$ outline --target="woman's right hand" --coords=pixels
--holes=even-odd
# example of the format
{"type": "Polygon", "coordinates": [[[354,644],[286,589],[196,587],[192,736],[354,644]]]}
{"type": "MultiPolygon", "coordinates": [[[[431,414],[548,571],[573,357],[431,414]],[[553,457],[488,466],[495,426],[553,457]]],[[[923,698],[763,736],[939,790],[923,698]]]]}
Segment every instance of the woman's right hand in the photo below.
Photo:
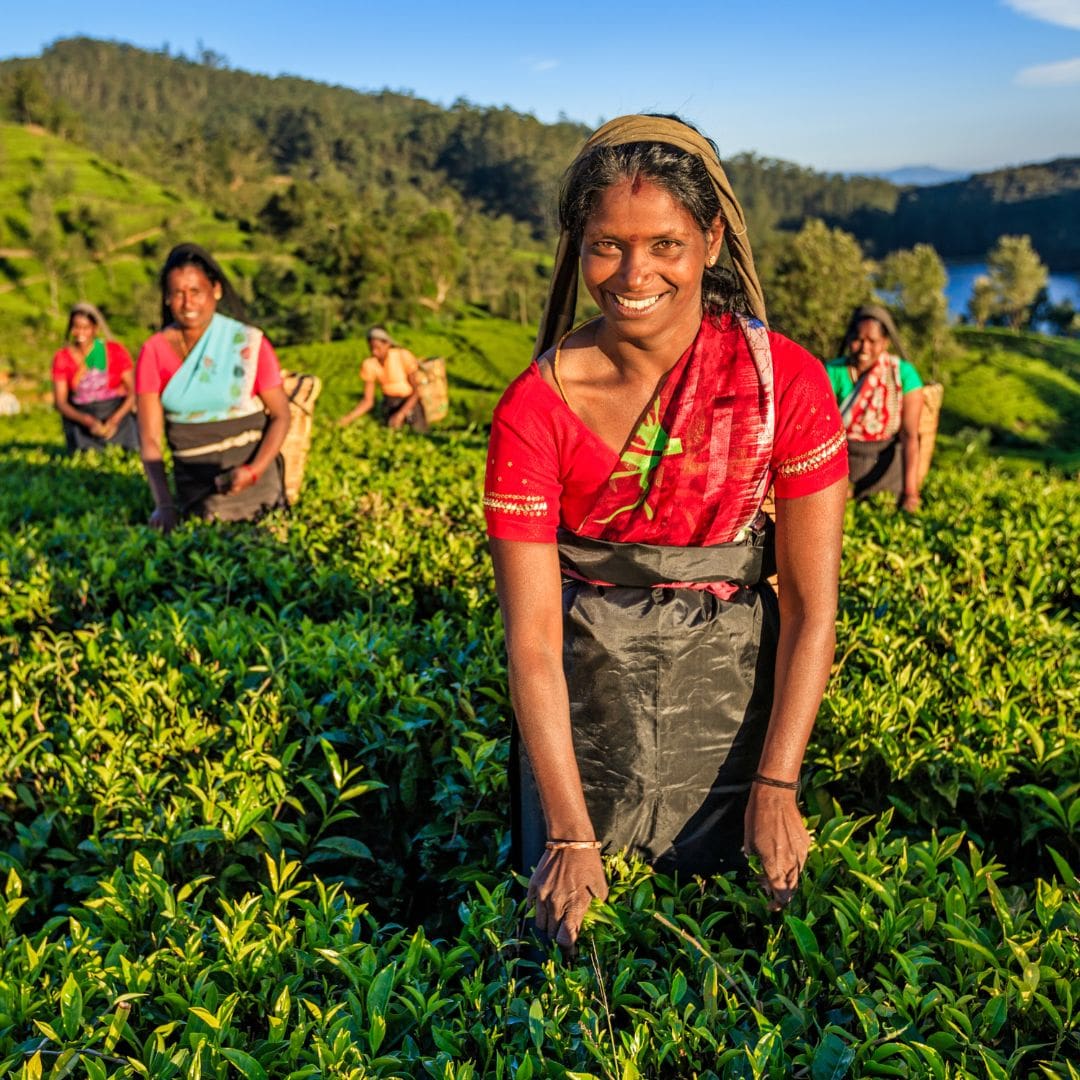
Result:
{"type": "Polygon", "coordinates": [[[175,506],[159,506],[152,512],[149,522],[151,528],[159,530],[167,535],[177,525],[179,520],[175,506]]]}
{"type": "Polygon", "coordinates": [[[538,930],[552,937],[562,949],[571,949],[575,946],[586,911],[594,899],[605,901],[608,895],[608,886],[599,850],[561,848],[554,850],[546,850],[531,878],[528,891],[528,900],[535,905],[535,922],[538,930]]]}

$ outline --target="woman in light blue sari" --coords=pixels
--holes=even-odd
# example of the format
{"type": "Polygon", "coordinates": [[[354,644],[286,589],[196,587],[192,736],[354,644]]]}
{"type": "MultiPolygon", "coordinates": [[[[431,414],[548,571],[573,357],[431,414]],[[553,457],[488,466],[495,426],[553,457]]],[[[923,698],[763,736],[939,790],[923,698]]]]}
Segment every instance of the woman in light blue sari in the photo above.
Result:
{"type": "Polygon", "coordinates": [[[219,307],[241,315],[243,307],[216,260],[196,244],[185,243],[171,250],[161,274],[163,328],[145,343],[137,361],[136,384],[142,459],[155,505],[149,524],[168,532],[184,516],[247,521],[285,503],[282,465],[279,453],[289,427],[290,413],[277,358],[261,331],[219,311],[219,307]],[[163,462],[163,442],[172,450],[175,500],[170,490],[163,462]]]}

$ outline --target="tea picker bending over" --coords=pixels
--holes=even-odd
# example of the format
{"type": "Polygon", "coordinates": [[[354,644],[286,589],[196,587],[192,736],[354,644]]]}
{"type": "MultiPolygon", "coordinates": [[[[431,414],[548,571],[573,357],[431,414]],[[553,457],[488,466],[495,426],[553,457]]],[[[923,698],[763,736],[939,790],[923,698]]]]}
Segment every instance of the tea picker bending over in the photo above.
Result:
{"type": "Polygon", "coordinates": [[[150,525],[169,531],[183,515],[231,521],[253,519],[269,509],[285,505],[283,470],[279,453],[289,428],[290,414],[277,356],[261,331],[241,321],[243,307],[217,262],[200,246],[188,242],[172,249],[161,272],[162,329],[144,343],[137,362],[136,382],[142,459],[155,506],[150,525]],[[171,449],[176,498],[170,492],[163,462],[163,442],[171,449]]]}
{"type": "Polygon", "coordinates": [[[484,500],[508,652],[510,689],[520,738],[512,752],[512,832],[517,866],[531,877],[538,928],[572,945],[590,901],[608,893],[601,853],[626,849],[666,872],[707,875],[740,864],[740,848],[760,854],[773,905],[786,903],[796,886],[810,842],[795,798],[799,771],[833,658],[838,569],[847,472],[843,429],[822,364],[793,342],[769,331],[743,217],[711,141],[675,118],[628,115],[596,131],[567,172],[560,201],[561,239],[533,363],[508,388],[494,414],[484,500]],[[573,329],[579,268],[600,316],[573,329]],[[761,505],[775,483],[776,544],[761,505]],[[781,585],[779,602],[766,581],[774,553],[781,585]],[[726,242],[737,277],[717,265],[726,242]]]}
{"type": "Polygon", "coordinates": [[[338,421],[339,426],[346,426],[372,410],[375,404],[376,384],[380,388],[382,395],[381,415],[388,428],[396,431],[407,424],[415,431],[427,432],[428,424],[420,398],[418,382],[419,361],[411,351],[396,344],[384,328],[377,325],[368,330],[367,340],[371,353],[361,364],[360,377],[364,385],[364,394],[357,406],[338,421]]]}

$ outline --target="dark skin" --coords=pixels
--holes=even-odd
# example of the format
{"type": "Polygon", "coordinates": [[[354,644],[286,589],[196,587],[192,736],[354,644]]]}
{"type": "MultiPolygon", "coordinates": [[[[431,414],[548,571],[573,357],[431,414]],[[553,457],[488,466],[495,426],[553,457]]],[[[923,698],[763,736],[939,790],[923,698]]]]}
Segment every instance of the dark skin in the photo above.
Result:
{"type": "MultiPolygon", "coordinates": [[[[196,266],[183,266],[171,272],[166,282],[166,298],[175,321],[163,331],[165,338],[182,361],[209,326],[222,292],[220,285],[211,282],[202,269],[196,266]]],[[[139,393],[138,398],[138,416],[141,458],[155,504],[149,525],[167,533],[178,524],[179,518],[168,483],[163,458],[164,432],[164,412],[159,393],[139,393]]],[[[278,386],[263,391],[259,396],[269,420],[255,456],[248,464],[233,471],[231,487],[224,494],[236,495],[254,485],[276,458],[288,432],[290,421],[289,401],[282,387],[278,386]]]]}
{"type": "MultiPolygon", "coordinates": [[[[129,369],[122,374],[120,388],[123,399],[116,411],[104,421],[77,408],[69,399],[74,388],[65,378],[54,381],[54,405],[61,415],[85,428],[91,435],[108,440],[115,436],[123,419],[135,408],[134,373],[129,369]]],[[[92,348],[96,337],[96,326],[93,319],[78,312],[71,318],[68,351],[84,363],[92,348]]]]}
{"type": "MultiPolygon", "coordinates": [[[[414,371],[407,376],[413,391],[387,420],[387,426],[392,430],[400,430],[413,409],[419,400],[418,376],[414,371]]],[[[375,403],[376,379],[369,379],[365,381],[364,395],[356,407],[338,420],[338,425],[344,427],[370,412],[375,403]]],[[[392,345],[384,339],[368,339],[368,344],[372,354],[381,364],[385,363],[392,345]]]]}
{"type": "MultiPolygon", "coordinates": [[[[918,474],[919,454],[919,424],[923,401],[922,389],[915,389],[903,395],[900,440],[903,457],[903,490],[900,500],[900,508],[908,512],[917,512],[921,503],[918,474]]],[[[889,349],[891,344],[890,337],[876,318],[861,319],[849,343],[849,367],[853,381],[870,370],[889,349]]]]}
{"type": "MultiPolygon", "coordinates": [[[[560,381],[569,407],[612,449],[622,449],[658,384],[696,335],[701,319],[700,279],[703,269],[718,253],[724,226],[718,221],[703,234],[687,212],[654,185],[622,184],[602,193],[581,243],[583,279],[601,310],[601,319],[570,336],[560,350],[560,381]]],[[[550,839],[595,840],[573,749],[567,687],[562,665],[563,637],[561,583],[557,545],[492,539],[491,550],[507,642],[510,690],[517,721],[535,775],[550,839]]],[[[779,780],[796,781],[833,658],[842,519],[847,481],[839,481],[815,495],[777,502],[776,513],[781,622],[774,703],[758,771],[779,780]]],[[[546,852],[532,875],[528,896],[535,906],[537,926],[566,948],[574,947],[589,904],[607,898],[608,887],[600,854],[595,850],[565,848],[546,852]]],[[[743,831],[746,850],[761,857],[764,886],[775,909],[791,900],[810,844],[794,792],[754,784],[751,790],[743,831]]],[[[551,355],[541,361],[541,375],[555,387],[551,355]]]]}

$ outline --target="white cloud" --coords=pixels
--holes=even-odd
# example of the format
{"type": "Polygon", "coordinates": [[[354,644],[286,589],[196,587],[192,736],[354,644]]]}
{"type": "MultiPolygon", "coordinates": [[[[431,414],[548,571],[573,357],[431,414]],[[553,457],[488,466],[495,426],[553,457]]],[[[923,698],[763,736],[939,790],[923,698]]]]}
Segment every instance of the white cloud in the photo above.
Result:
{"type": "Polygon", "coordinates": [[[1006,5],[1019,13],[1062,27],[1080,30],[1080,0],[1005,0],[1006,5]]]}
{"type": "Polygon", "coordinates": [[[1048,86],[1060,86],[1080,84],[1080,57],[1073,59],[1031,66],[1023,69],[1016,74],[1015,81],[1018,85],[1043,87],[1048,86]]]}
{"type": "Polygon", "coordinates": [[[559,61],[554,59],[542,59],[529,62],[532,72],[541,73],[551,70],[559,66],[559,61]]]}

